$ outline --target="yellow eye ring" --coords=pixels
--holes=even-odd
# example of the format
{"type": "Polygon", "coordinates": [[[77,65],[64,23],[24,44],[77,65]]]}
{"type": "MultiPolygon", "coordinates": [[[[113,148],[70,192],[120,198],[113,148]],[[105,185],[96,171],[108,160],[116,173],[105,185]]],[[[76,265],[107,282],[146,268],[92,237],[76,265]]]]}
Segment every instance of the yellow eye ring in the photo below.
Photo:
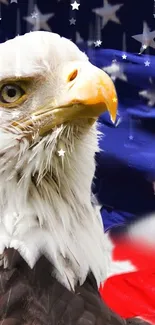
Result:
{"type": "Polygon", "coordinates": [[[13,105],[19,101],[22,98],[25,93],[25,91],[19,85],[14,83],[15,84],[7,83],[2,86],[0,90],[0,102],[5,105],[7,104],[8,105],[13,104],[13,105]]]}

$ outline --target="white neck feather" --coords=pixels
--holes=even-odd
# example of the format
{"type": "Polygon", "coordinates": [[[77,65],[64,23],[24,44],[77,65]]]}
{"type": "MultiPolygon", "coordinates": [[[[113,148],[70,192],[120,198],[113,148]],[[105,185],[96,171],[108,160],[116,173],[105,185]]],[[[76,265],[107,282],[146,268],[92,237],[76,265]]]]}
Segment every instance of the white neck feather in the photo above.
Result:
{"type": "Polygon", "coordinates": [[[82,284],[90,270],[94,275],[98,284],[106,277],[106,261],[105,246],[102,222],[92,206],[90,197],[91,195],[91,184],[95,169],[94,154],[98,150],[97,143],[97,134],[95,125],[91,128],[81,124],[80,127],[75,125],[67,126],[62,126],[54,130],[53,133],[43,138],[31,148],[27,140],[14,134],[0,130],[0,211],[1,218],[0,231],[0,253],[3,253],[4,247],[12,247],[16,248],[32,268],[42,253],[49,259],[54,267],[55,276],[69,289],[73,289],[78,281],[82,284]],[[66,152],[63,157],[59,157],[58,151],[62,149],[66,152]]]}

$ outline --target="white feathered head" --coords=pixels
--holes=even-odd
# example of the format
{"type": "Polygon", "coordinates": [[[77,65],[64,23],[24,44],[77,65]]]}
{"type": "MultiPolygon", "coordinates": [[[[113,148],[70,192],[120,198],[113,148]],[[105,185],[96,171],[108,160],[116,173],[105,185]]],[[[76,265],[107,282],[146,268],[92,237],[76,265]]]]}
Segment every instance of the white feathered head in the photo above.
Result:
{"type": "Polygon", "coordinates": [[[90,269],[100,282],[103,265],[101,261],[103,253],[101,221],[95,214],[90,201],[91,184],[95,168],[94,154],[97,149],[97,142],[96,131],[94,123],[99,115],[108,109],[114,121],[116,116],[117,97],[113,83],[106,73],[92,65],[85,54],[80,51],[72,42],[56,34],[45,32],[33,32],[15,38],[0,45],[0,116],[1,120],[0,129],[0,215],[1,219],[0,228],[0,250],[2,254],[6,247],[13,247],[17,249],[32,268],[40,254],[44,254],[50,259],[55,268],[57,275],[65,285],[73,287],[77,280],[83,282],[90,269]]]}

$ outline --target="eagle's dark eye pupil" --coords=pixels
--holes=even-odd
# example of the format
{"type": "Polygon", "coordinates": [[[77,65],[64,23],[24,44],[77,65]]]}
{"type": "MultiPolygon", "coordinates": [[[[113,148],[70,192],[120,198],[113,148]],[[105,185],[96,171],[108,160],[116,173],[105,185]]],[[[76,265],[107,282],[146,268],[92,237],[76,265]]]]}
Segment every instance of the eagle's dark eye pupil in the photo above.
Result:
{"type": "Polygon", "coordinates": [[[0,90],[0,102],[8,104],[15,105],[22,97],[25,93],[23,89],[19,86],[16,84],[10,85],[12,84],[4,84],[0,90]]]}
{"type": "Polygon", "coordinates": [[[12,88],[11,88],[7,90],[7,95],[10,97],[15,97],[16,95],[16,89],[12,88]]]}

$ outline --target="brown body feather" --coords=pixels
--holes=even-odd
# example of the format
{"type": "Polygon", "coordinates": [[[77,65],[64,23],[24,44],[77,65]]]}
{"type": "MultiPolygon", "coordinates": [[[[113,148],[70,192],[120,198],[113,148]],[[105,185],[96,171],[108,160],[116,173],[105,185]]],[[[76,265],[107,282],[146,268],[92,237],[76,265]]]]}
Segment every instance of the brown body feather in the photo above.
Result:
{"type": "Polygon", "coordinates": [[[69,291],[56,280],[51,274],[51,264],[43,257],[38,261],[35,267],[31,270],[24,260],[12,249],[6,251],[8,259],[8,269],[0,268],[0,325],[84,325],[126,325],[139,324],[143,325],[147,323],[137,319],[125,321],[111,311],[102,301],[98,292],[96,282],[91,274],[88,277],[82,286],[77,286],[74,292],[69,291]]]}

